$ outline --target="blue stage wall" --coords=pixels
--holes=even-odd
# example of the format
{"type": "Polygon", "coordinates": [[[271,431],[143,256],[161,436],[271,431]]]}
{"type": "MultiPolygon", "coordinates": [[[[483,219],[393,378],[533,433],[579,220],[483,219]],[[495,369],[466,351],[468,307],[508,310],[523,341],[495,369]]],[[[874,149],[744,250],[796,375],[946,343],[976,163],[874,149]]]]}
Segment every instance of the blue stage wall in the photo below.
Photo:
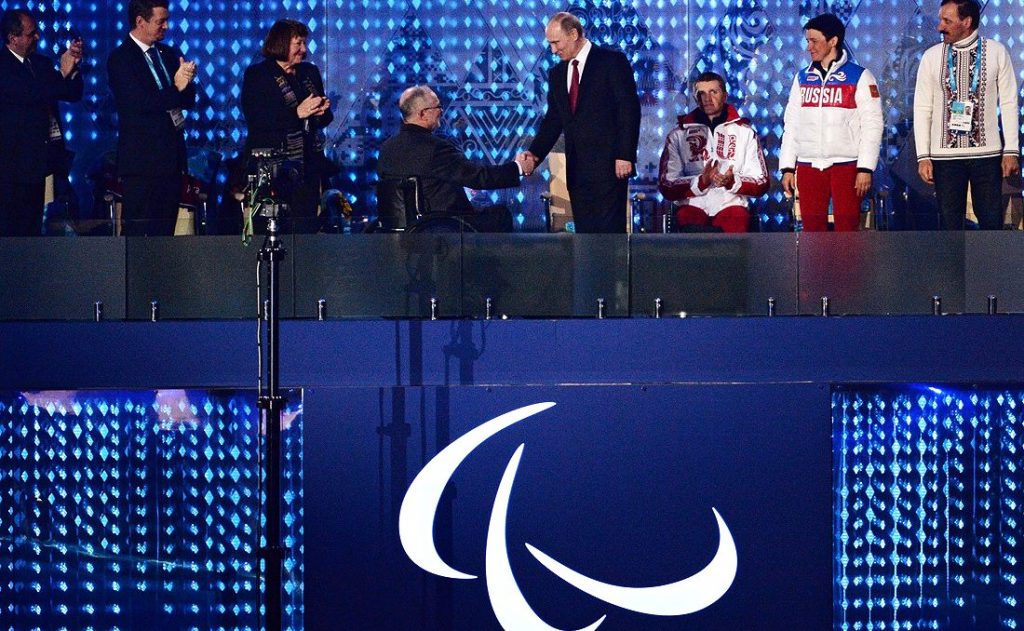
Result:
{"type": "MultiPolygon", "coordinates": [[[[485,562],[490,517],[506,462],[524,444],[504,530],[512,573],[525,601],[542,621],[557,628],[580,628],[607,614],[606,629],[861,628],[1013,629],[1022,624],[1017,524],[1021,518],[1019,469],[1024,339],[1020,316],[738,318],[651,320],[285,322],[281,369],[298,419],[291,445],[301,457],[301,495],[293,496],[295,535],[291,624],[308,628],[499,629],[486,583],[496,574],[485,562]],[[700,612],[652,616],[589,597],[547,571],[524,547],[527,542],[577,571],[608,583],[644,588],[687,578],[709,563],[721,542],[712,507],[720,514],[736,547],[737,571],[725,594],[700,612]],[[451,478],[430,528],[442,559],[477,580],[436,577],[410,562],[396,532],[408,484],[439,451],[504,412],[544,401],[556,404],[496,433],[468,455],[451,478]]],[[[183,558],[200,566],[164,566],[170,578],[150,604],[184,612],[195,626],[249,627],[255,599],[252,589],[205,590],[224,575],[203,565],[206,559],[234,558],[251,572],[253,534],[238,537],[249,549],[231,550],[233,521],[217,513],[231,507],[229,478],[205,481],[203,472],[240,471],[238,490],[251,488],[254,472],[252,391],[224,391],[254,382],[254,324],[238,322],[136,323],[0,323],[0,395],[5,430],[0,436],[4,550],[51,551],[26,524],[40,524],[40,514],[11,501],[32,489],[13,474],[66,470],[85,476],[115,470],[97,455],[114,440],[101,432],[131,404],[144,423],[122,424],[120,436],[158,451],[144,457],[121,451],[134,467],[176,475],[173,524],[202,523],[208,513],[226,532],[170,541],[165,561],[183,558]],[[188,421],[169,425],[150,391],[189,387],[188,421]],[[45,445],[74,456],[57,464],[45,445]],[[41,404],[64,396],[64,409],[41,404]],[[196,580],[206,600],[193,599],[196,580]]],[[[90,602],[89,577],[146,560],[108,551],[98,562],[97,519],[119,505],[98,495],[116,485],[88,481],[96,495],[65,505],[96,530],[80,529],[64,575],[59,564],[0,562],[7,611],[45,626],[60,619],[130,629],[144,608],[51,615],[66,593],[77,604],[90,602]]],[[[141,515],[122,517],[124,528],[156,527],[141,515]]],[[[249,512],[238,527],[255,525],[249,512]]]]}
{"type": "MultiPolygon", "coordinates": [[[[281,363],[283,385],[299,387],[352,387],[457,385],[752,382],[877,383],[934,382],[963,383],[1024,382],[1022,315],[967,316],[671,318],[589,319],[567,320],[283,321],[281,363]]],[[[256,322],[145,322],[0,323],[0,387],[9,389],[132,388],[207,386],[245,388],[256,384],[256,322]]]]}
{"type": "MultiPolygon", "coordinates": [[[[325,628],[333,620],[345,629],[499,629],[488,595],[494,593],[495,570],[485,563],[485,550],[497,536],[487,528],[502,472],[518,446],[525,445],[504,529],[511,569],[524,598],[539,619],[557,629],[579,629],[607,614],[604,629],[691,629],[783,628],[795,621],[802,628],[828,628],[831,619],[830,430],[821,413],[828,408],[829,389],[811,385],[470,387],[393,389],[319,390],[320,409],[310,397],[306,409],[306,574],[325,577],[318,587],[306,589],[306,621],[309,628],[325,628]],[[434,520],[418,526],[432,530],[442,558],[476,580],[455,580],[431,575],[412,564],[399,542],[396,525],[408,483],[440,448],[497,415],[540,401],[557,405],[488,439],[457,468],[434,520]],[[720,542],[713,509],[719,511],[735,542],[739,567],[729,592],[712,606],[692,614],[652,616],[601,602],[560,581],[527,553],[528,543],[580,572],[616,585],[643,587],[673,583],[697,573],[713,559],[720,542]],[[322,519],[313,519],[314,506],[323,507],[322,519]]],[[[505,629],[530,628],[522,621],[505,629]]]]}
{"type": "MultiPolygon", "coordinates": [[[[935,30],[939,3],[898,0],[676,0],[639,2],[576,0],[567,4],[533,1],[515,3],[430,0],[314,0],[299,3],[276,0],[225,0],[213,3],[174,1],[169,39],[199,64],[199,103],[189,114],[189,145],[195,150],[220,152],[226,159],[241,149],[245,133],[239,99],[242,72],[257,58],[262,38],[275,19],[289,17],[310,25],[310,58],[324,70],[326,88],[334,104],[335,122],[327,131],[327,150],[343,170],[336,182],[359,208],[375,208],[371,186],[380,143],[398,129],[397,97],[404,88],[420,82],[435,86],[446,106],[445,130],[471,157],[495,164],[510,159],[533,135],[545,105],[547,70],[555,63],[543,37],[545,21],[554,12],[567,9],[580,16],[596,42],[625,50],[633,62],[644,109],[636,190],[652,192],[656,186],[658,156],[675,119],[694,105],[683,85],[702,70],[715,69],[728,76],[730,95],[757,129],[774,169],[780,145],[783,111],[793,75],[806,60],[801,25],[814,14],[833,11],[847,24],[846,43],[853,58],[873,71],[880,81],[887,123],[876,184],[919,187],[911,137],[912,97],[917,61],[925,49],[940,40],[935,30]]],[[[41,50],[56,57],[73,26],[85,36],[88,60],[84,102],[64,107],[69,146],[78,153],[74,175],[84,205],[89,206],[84,176],[114,144],[116,121],[106,79],[105,59],[124,35],[123,3],[25,3],[41,15],[41,50]]],[[[983,1],[982,32],[1008,45],[1018,71],[1024,66],[1018,2],[983,1]]],[[[522,228],[540,228],[542,205],[536,194],[546,185],[541,177],[526,180],[523,189],[495,195],[515,209],[522,228]]],[[[771,212],[782,197],[774,188],[764,205],[771,212]]]]}

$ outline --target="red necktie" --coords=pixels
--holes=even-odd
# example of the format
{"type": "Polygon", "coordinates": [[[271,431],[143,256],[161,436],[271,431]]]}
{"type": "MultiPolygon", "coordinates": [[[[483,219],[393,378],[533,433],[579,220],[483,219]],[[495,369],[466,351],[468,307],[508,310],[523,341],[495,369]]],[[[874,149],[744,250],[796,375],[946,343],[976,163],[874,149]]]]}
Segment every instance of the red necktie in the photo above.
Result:
{"type": "Polygon", "coordinates": [[[578,67],[579,61],[575,59],[572,62],[573,69],[571,82],[569,90],[569,104],[571,113],[575,115],[578,100],[580,76],[578,67]]]}

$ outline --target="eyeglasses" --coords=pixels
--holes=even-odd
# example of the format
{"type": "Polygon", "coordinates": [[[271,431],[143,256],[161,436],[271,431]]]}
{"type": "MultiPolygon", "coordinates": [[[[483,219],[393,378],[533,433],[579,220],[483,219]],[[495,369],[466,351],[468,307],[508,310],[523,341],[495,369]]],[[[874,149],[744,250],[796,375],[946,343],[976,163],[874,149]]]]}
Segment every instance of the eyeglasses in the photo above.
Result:
{"type": "Polygon", "coordinates": [[[424,108],[420,111],[424,112],[428,112],[426,111],[437,109],[435,110],[443,111],[444,107],[440,105],[436,106],[433,106],[424,108]]]}

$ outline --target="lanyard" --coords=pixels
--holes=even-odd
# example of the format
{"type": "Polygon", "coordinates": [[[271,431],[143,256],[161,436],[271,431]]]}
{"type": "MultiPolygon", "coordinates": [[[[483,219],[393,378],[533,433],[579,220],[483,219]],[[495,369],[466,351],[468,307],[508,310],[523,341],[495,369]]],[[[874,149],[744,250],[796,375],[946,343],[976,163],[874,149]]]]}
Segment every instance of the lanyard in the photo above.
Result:
{"type": "Polygon", "coordinates": [[[170,84],[170,78],[166,68],[163,63],[162,59],[157,48],[153,46],[144,53],[147,64],[160,90],[164,89],[164,85],[163,82],[158,74],[152,58],[149,53],[149,50],[154,50],[157,57],[160,62],[161,69],[163,72],[165,80],[168,82],[168,87],[170,84]]]}
{"type": "MultiPolygon", "coordinates": [[[[981,73],[982,57],[984,54],[984,40],[979,36],[974,72],[971,78],[971,83],[969,95],[977,92],[981,73]]],[[[947,61],[950,91],[954,100],[958,97],[957,86],[956,67],[953,46],[949,44],[948,49],[947,61]]]]}

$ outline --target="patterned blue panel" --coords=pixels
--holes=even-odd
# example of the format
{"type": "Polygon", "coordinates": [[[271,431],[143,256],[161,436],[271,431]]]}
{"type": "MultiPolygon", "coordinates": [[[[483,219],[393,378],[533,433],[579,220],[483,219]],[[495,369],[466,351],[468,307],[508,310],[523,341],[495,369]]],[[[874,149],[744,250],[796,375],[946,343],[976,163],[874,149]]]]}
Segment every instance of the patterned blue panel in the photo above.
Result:
{"type": "MultiPolygon", "coordinates": [[[[515,51],[505,51],[496,42],[490,42],[470,64],[469,73],[454,94],[446,118],[452,139],[473,159],[490,164],[498,164],[508,161],[525,148],[521,140],[536,127],[540,120],[542,108],[538,106],[536,84],[518,79],[525,65],[515,51]]],[[[494,191],[485,197],[487,203],[504,203],[514,210],[519,207],[525,196],[522,190],[494,191]]],[[[525,216],[519,215],[518,221],[525,222],[525,216]]]]}
{"type": "Polygon", "coordinates": [[[836,629],[1015,629],[1024,624],[1021,524],[1022,515],[1021,420],[1024,392],[1017,390],[957,390],[917,387],[901,389],[861,388],[833,394],[833,434],[835,473],[835,522],[834,600],[836,629]]]}
{"type": "Polygon", "coordinates": [[[349,194],[356,206],[365,208],[366,201],[375,208],[376,199],[374,188],[379,150],[382,142],[398,131],[402,120],[397,106],[399,97],[406,88],[420,84],[431,85],[448,109],[445,114],[445,120],[450,126],[454,115],[451,105],[456,83],[443,58],[415,11],[411,11],[400,20],[393,36],[385,40],[382,48],[376,48],[363,54],[372,55],[370,67],[375,68],[366,78],[366,84],[344,123],[344,130],[334,138],[331,154],[345,169],[339,188],[349,194]]]}
{"type": "Polygon", "coordinates": [[[729,96],[735,101],[741,102],[746,99],[748,70],[761,47],[767,44],[774,35],[774,28],[764,8],[753,3],[740,3],[728,10],[713,32],[704,38],[705,44],[700,57],[694,65],[690,75],[691,82],[702,72],[710,71],[717,72],[726,78],[729,96]]]}
{"type": "MultiPolygon", "coordinates": [[[[0,393],[0,599],[5,628],[125,628],[259,629],[260,588],[256,564],[260,532],[258,414],[253,393],[167,390],[152,392],[64,392],[0,393]]],[[[283,531],[290,554],[285,573],[286,628],[302,627],[302,578],[301,403],[286,414],[283,531]]]]}

